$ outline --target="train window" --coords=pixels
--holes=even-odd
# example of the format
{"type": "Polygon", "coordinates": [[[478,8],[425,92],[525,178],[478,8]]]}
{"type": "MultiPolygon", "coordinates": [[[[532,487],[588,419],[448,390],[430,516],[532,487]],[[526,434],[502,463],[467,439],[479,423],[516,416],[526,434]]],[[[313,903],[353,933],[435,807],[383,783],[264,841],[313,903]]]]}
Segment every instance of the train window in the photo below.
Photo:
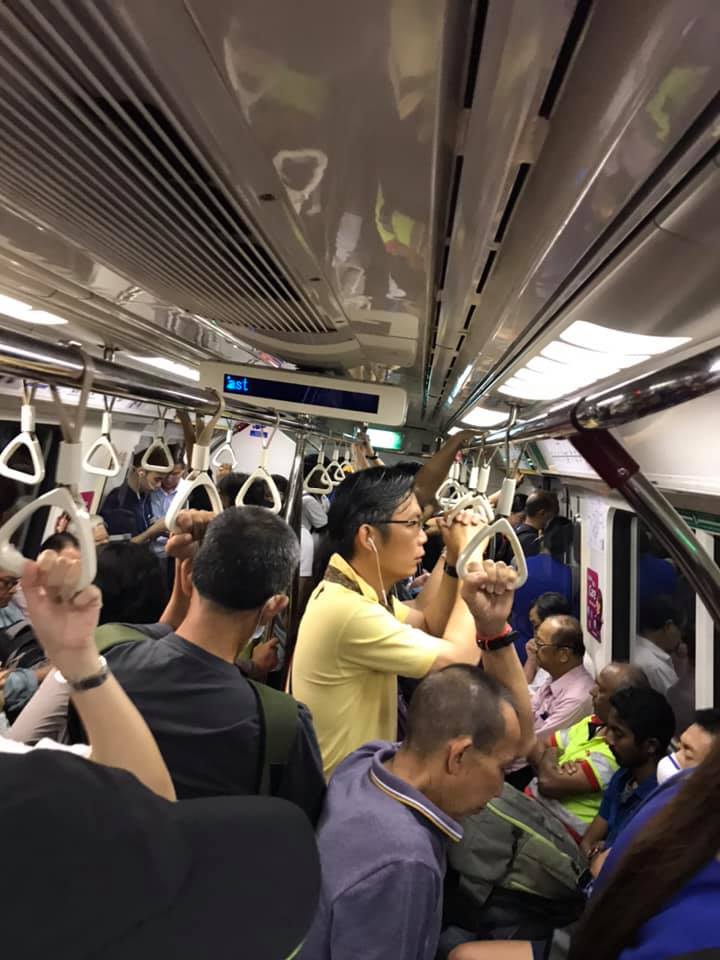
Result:
{"type": "Polygon", "coordinates": [[[630,650],[633,601],[632,591],[631,562],[634,515],[626,510],[615,510],[612,515],[612,617],[611,621],[612,655],[613,660],[626,661],[630,659],[630,650]]]}
{"type": "Polygon", "coordinates": [[[696,666],[695,625],[696,593],[642,520],[636,519],[635,584],[635,627],[630,646],[631,659],[644,669],[652,685],[667,696],[675,712],[678,732],[682,731],[691,721],[695,706],[695,672],[696,666]]]}

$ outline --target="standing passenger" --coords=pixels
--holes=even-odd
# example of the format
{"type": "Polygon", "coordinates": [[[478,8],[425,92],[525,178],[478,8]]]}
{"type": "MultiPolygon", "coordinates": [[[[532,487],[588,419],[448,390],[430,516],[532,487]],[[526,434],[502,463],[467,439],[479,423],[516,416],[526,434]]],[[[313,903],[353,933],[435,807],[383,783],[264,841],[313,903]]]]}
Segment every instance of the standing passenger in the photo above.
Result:
{"type": "Polygon", "coordinates": [[[645,672],[652,687],[664,695],[678,682],[678,675],[673,662],[672,653],[677,652],[682,642],[682,632],[684,625],[684,617],[682,613],[669,597],[658,595],[641,608],[639,619],[640,631],[632,643],[631,660],[645,672]]]}
{"type": "Polygon", "coordinates": [[[530,728],[527,686],[506,624],[516,572],[510,568],[486,560],[480,572],[471,574],[463,584],[463,595],[470,609],[483,651],[484,671],[468,665],[452,665],[423,680],[413,696],[408,713],[406,740],[400,745],[384,742],[367,743],[343,761],[331,780],[318,834],[323,879],[320,906],[313,927],[300,954],[300,960],[362,960],[366,958],[401,960],[431,960],[435,957],[441,928],[442,894],[447,844],[462,839],[461,819],[482,809],[486,802],[502,792],[504,766],[527,746],[530,728]]]}
{"type": "Polygon", "coordinates": [[[459,593],[455,564],[467,538],[466,517],[445,527],[447,554],[444,575],[433,578],[415,603],[422,609],[413,609],[387,595],[394,584],[412,575],[424,554],[425,534],[422,527],[422,511],[413,490],[413,476],[399,468],[370,468],[351,475],[337,490],[328,518],[329,535],[336,551],[331,557],[324,578],[310,598],[301,622],[291,676],[293,693],[312,710],[327,776],[356,748],[371,740],[395,740],[397,735],[397,676],[420,678],[454,662],[477,663],[478,654],[471,620],[459,593]]]}
{"type": "Polygon", "coordinates": [[[559,509],[557,496],[553,493],[543,490],[535,490],[527,499],[525,506],[525,520],[516,527],[516,533],[527,558],[535,556],[540,552],[542,544],[542,534],[549,526],[552,520],[558,515],[559,509]]]}
{"type": "MultiPolygon", "coordinates": [[[[132,465],[128,471],[125,481],[119,486],[115,488],[105,497],[99,512],[105,521],[111,536],[124,535],[135,537],[145,532],[152,525],[153,519],[150,498],[150,494],[159,487],[161,478],[159,474],[144,469],[141,465],[143,453],[141,452],[134,456],[132,465]]],[[[156,535],[161,535],[163,531],[158,527],[156,535]]]]}

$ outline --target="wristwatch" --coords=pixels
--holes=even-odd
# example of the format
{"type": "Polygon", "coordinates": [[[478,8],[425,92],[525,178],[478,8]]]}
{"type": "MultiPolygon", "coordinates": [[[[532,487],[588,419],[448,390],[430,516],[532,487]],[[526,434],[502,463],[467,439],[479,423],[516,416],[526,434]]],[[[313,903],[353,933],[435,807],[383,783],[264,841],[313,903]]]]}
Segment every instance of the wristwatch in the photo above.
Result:
{"type": "Polygon", "coordinates": [[[449,564],[446,559],[444,566],[444,573],[448,576],[455,579],[459,578],[458,572],[456,566],[452,564],[449,564]]]}
{"type": "Polygon", "coordinates": [[[502,633],[491,637],[483,636],[480,633],[476,634],[476,641],[479,648],[484,651],[493,652],[509,646],[513,644],[518,634],[513,630],[509,624],[506,624],[502,633]]]}
{"type": "Polygon", "coordinates": [[[99,657],[100,668],[96,673],[79,680],[68,680],[58,671],[55,672],[55,678],[58,683],[67,684],[73,692],[81,692],[96,688],[102,685],[107,679],[110,673],[106,660],[103,656],[99,657]]]}

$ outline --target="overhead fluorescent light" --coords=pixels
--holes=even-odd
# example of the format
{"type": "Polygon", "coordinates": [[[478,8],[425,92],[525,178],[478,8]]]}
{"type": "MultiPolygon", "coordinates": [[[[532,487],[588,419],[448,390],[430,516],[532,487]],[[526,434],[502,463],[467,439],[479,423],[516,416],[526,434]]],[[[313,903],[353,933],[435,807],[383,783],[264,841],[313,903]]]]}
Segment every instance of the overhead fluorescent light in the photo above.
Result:
{"type": "Polygon", "coordinates": [[[128,354],[125,355],[130,359],[138,361],[161,370],[196,382],[200,380],[200,374],[199,370],[179,362],[174,361],[167,358],[157,357],[150,357],[128,354]]]}
{"type": "Polygon", "coordinates": [[[617,353],[627,355],[645,354],[656,355],[666,352],[689,342],[690,337],[665,337],[628,333],[585,321],[576,321],[559,335],[563,341],[603,353],[617,353]]]}
{"type": "Polygon", "coordinates": [[[462,428],[458,427],[451,427],[448,431],[448,435],[452,436],[462,432],[462,428]]]}
{"type": "Polygon", "coordinates": [[[465,369],[456,383],[448,398],[448,405],[453,403],[455,399],[466,383],[472,372],[473,365],[472,363],[467,365],[465,369]]]}
{"type": "Polygon", "coordinates": [[[366,432],[373,448],[392,450],[401,450],[403,443],[403,437],[402,433],[395,431],[373,428],[368,428],[366,432]]]}
{"type": "Polygon", "coordinates": [[[516,371],[499,389],[500,393],[522,399],[535,400],[555,400],[589,386],[598,381],[649,360],[651,356],[665,352],[687,343],[690,337],[658,337],[624,333],[584,321],[576,321],[561,334],[561,338],[546,345],[537,356],[531,358],[524,367],[516,371]]]}
{"type": "Polygon", "coordinates": [[[54,314],[41,310],[36,310],[29,304],[4,295],[0,295],[0,314],[4,314],[18,320],[37,325],[62,325],[67,323],[67,320],[54,314]]]}
{"type": "Polygon", "coordinates": [[[506,420],[508,416],[507,412],[491,410],[477,406],[462,417],[462,422],[470,426],[479,427],[488,427],[496,425],[506,420]]]}

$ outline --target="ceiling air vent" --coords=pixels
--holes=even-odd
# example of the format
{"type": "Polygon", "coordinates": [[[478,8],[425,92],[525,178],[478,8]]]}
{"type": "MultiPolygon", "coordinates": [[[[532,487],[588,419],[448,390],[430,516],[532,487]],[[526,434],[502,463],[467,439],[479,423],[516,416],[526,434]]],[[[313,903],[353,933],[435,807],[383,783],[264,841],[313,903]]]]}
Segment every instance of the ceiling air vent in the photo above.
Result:
{"type": "Polygon", "coordinates": [[[336,328],[318,314],[254,231],[250,217],[192,140],[113,18],[112,6],[88,1],[58,4],[37,0],[13,0],[0,6],[0,136],[3,142],[0,192],[26,213],[47,223],[74,242],[86,247],[146,288],[188,310],[237,328],[291,334],[324,334],[336,328]]]}

